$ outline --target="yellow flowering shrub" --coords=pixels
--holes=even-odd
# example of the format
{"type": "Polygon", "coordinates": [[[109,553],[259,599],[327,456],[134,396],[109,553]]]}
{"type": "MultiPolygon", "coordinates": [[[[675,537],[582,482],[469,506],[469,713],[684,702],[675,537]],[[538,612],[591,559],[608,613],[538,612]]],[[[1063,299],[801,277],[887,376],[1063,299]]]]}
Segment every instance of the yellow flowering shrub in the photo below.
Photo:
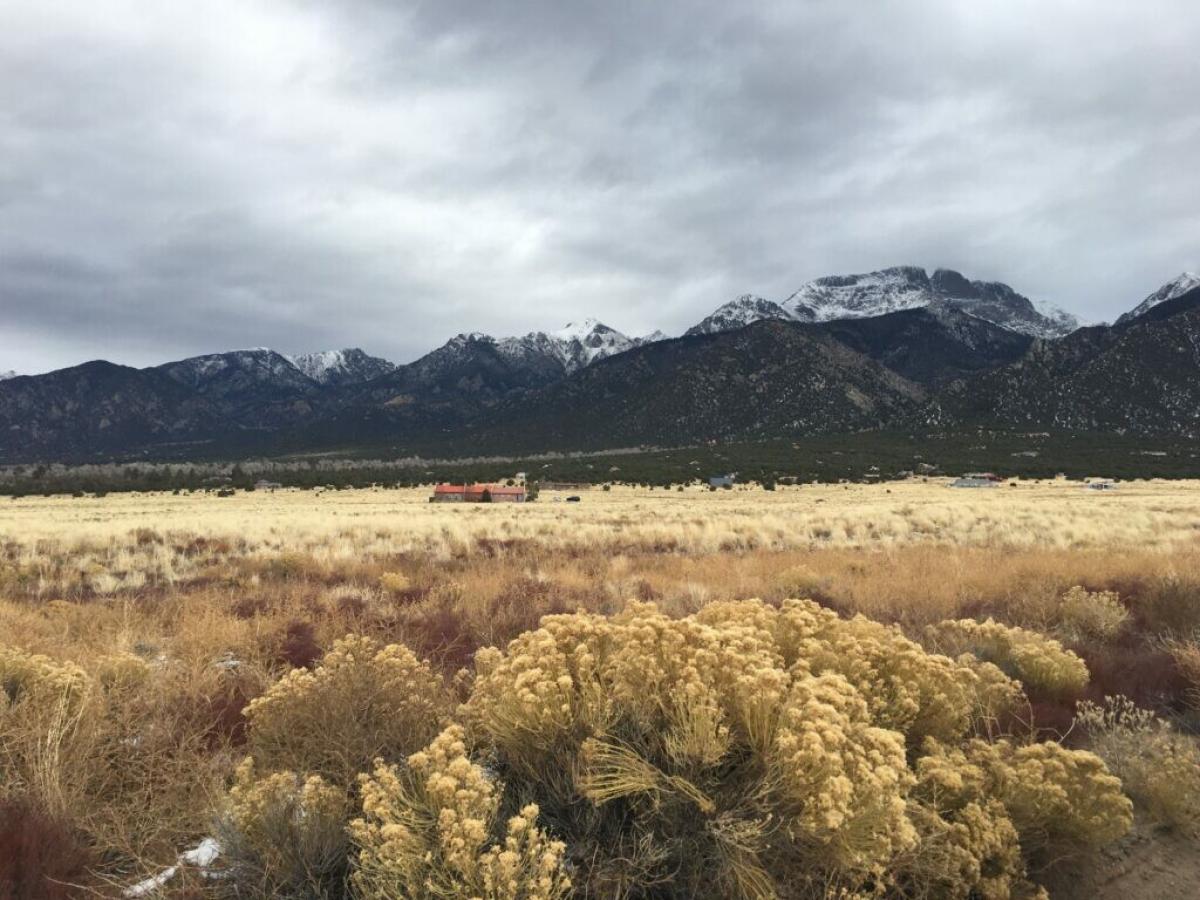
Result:
{"type": "Polygon", "coordinates": [[[957,799],[939,796],[936,785],[923,776],[915,793],[923,799],[910,802],[909,813],[919,837],[916,848],[898,861],[895,878],[902,895],[943,898],[972,897],[981,900],[1007,900],[1035,895],[1036,888],[1028,880],[1017,832],[1002,803],[991,799],[957,799]]]}
{"type": "Polygon", "coordinates": [[[315,671],[295,670],[247,708],[249,761],[239,770],[224,819],[235,880],[278,895],[331,896],[347,891],[364,898],[455,897],[495,900],[557,900],[576,890],[582,897],[671,895],[741,898],[798,897],[975,896],[985,900],[1039,896],[1026,871],[1029,856],[1110,841],[1129,828],[1131,806],[1099,756],[1053,744],[985,740],[982,724],[1025,700],[1016,675],[1063,690],[1083,665],[1052,640],[992,623],[941,623],[933,637],[958,657],[928,652],[897,629],[858,616],[847,620],[809,600],[787,600],[778,607],[754,600],[711,603],[692,616],[671,619],[653,604],[632,602],[618,615],[552,615],[502,649],[481,649],[459,687],[462,703],[451,725],[444,683],[405,648],[353,637],[340,640],[315,671]]]}
{"type": "Polygon", "coordinates": [[[0,647],[0,708],[13,708],[21,704],[40,706],[64,703],[75,708],[82,702],[91,682],[84,670],[73,663],[57,661],[41,654],[32,654],[14,647],[0,647]]]}
{"type": "Polygon", "coordinates": [[[1117,593],[1110,591],[1090,592],[1081,586],[1074,586],[1062,596],[1058,613],[1062,631],[1073,640],[1090,639],[1100,641],[1109,641],[1115,638],[1129,621],[1130,614],[1121,602],[1117,593]]]}
{"type": "Polygon", "coordinates": [[[983,622],[967,619],[943,621],[927,628],[927,635],[933,647],[950,654],[968,653],[983,661],[993,663],[1005,673],[1017,678],[1027,687],[1055,694],[1077,694],[1087,685],[1089,674],[1083,660],[1055,640],[1030,630],[1002,624],[990,618],[983,622]]]}
{"type": "Polygon", "coordinates": [[[917,763],[918,776],[938,803],[960,803],[991,797],[1002,804],[1019,835],[1022,847],[1026,852],[1060,845],[1101,846],[1119,838],[1132,824],[1132,806],[1122,792],[1120,780],[1109,772],[1102,759],[1089,751],[1068,749],[1054,742],[1018,745],[1006,740],[990,742],[973,738],[960,748],[947,748],[931,742],[926,754],[917,763]]]}
{"type": "MultiPolygon", "coordinates": [[[[843,675],[852,683],[870,706],[875,723],[904,733],[914,747],[929,736],[948,741],[961,736],[968,730],[975,710],[989,701],[980,698],[981,678],[973,667],[940,655],[928,653],[919,645],[905,638],[898,628],[886,626],[856,615],[819,639],[811,639],[804,645],[804,654],[813,673],[832,671],[843,675]]],[[[1019,691],[1014,684],[1012,692],[1015,696],[1019,691]]]]}
{"type": "Polygon", "coordinates": [[[399,593],[404,591],[411,587],[411,582],[409,578],[401,572],[389,571],[382,574],[379,579],[380,587],[385,591],[391,593],[399,593]]]}
{"type": "Polygon", "coordinates": [[[987,759],[992,777],[992,790],[1009,811],[1026,849],[1062,843],[1099,847],[1120,838],[1132,826],[1132,804],[1122,792],[1120,780],[1110,772],[1098,756],[1088,751],[1067,749],[1054,741],[1017,746],[1003,740],[990,744],[975,740],[971,746],[978,755],[987,759]]]}
{"type": "Polygon", "coordinates": [[[905,796],[914,781],[906,763],[903,737],[895,731],[872,726],[868,705],[859,692],[840,675],[827,674],[796,680],[789,695],[769,759],[777,786],[778,810],[787,817],[794,834],[801,842],[819,844],[839,868],[867,870],[916,843],[916,835],[905,813],[905,796]]]}
{"type": "Polygon", "coordinates": [[[238,768],[219,830],[223,862],[241,887],[256,889],[259,896],[339,896],[347,875],[349,843],[345,828],[351,805],[344,789],[330,785],[317,775],[302,777],[290,771],[279,771],[258,777],[252,758],[247,758],[238,768]]]}
{"type": "Polygon", "coordinates": [[[14,791],[20,786],[37,785],[41,791],[60,797],[69,790],[63,782],[73,780],[74,771],[61,768],[57,763],[73,749],[92,694],[92,681],[83,669],[76,665],[11,647],[0,647],[0,793],[14,791]]]}
{"type": "MultiPolygon", "coordinates": [[[[515,797],[536,799],[545,828],[563,839],[585,894],[622,896],[669,877],[683,894],[748,897],[899,890],[919,869],[930,879],[1002,896],[1025,883],[1018,826],[1035,815],[1018,789],[1009,791],[1020,821],[996,794],[998,766],[977,765],[976,793],[943,811],[922,798],[920,763],[930,747],[970,747],[977,717],[996,714],[1024,699],[1019,685],[996,666],[969,655],[956,660],[928,652],[897,630],[860,617],[846,620],[810,601],[786,600],[779,608],[757,601],[713,602],[689,618],[670,619],[651,604],[632,603],[611,619],[583,613],[545,617],[540,628],[512,640],[506,651],[480,650],[471,694],[461,711],[468,733],[515,797]]],[[[1066,778],[1048,762],[1038,773],[1019,747],[1013,751],[1031,785],[1062,782],[1064,794],[1097,786],[1088,777],[1066,778]]]]}
{"type": "Polygon", "coordinates": [[[318,774],[336,785],[347,786],[379,756],[402,756],[423,746],[439,730],[448,702],[443,680],[403,645],[381,646],[369,637],[351,636],[337,641],[315,670],[294,669],[245,707],[245,715],[249,722],[248,750],[262,770],[283,770],[318,774]]]}
{"type": "Polygon", "coordinates": [[[1123,835],[1132,823],[1131,807],[1117,780],[1094,753],[1067,749],[1054,742],[1018,746],[1004,740],[991,743],[975,738],[956,748],[930,739],[915,766],[917,783],[910,798],[910,814],[921,837],[916,851],[901,860],[897,881],[936,896],[977,896],[987,900],[1036,895],[1038,889],[1027,879],[1024,856],[1060,847],[1101,846],[1123,835]]]}
{"type": "Polygon", "coordinates": [[[468,756],[462,728],[450,725],[426,750],[409,757],[406,771],[378,762],[372,775],[360,775],[363,816],[350,824],[350,832],[359,850],[352,881],[358,895],[366,899],[441,896],[487,900],[553,900],[567,896],[571,885],[563,869],[564,844],[549,839],[537,826],[538,806],[529,803],[508,819],[498,842],[492,839],[499,830],[500,789],[468,756]]]}
{"type": "Polygon", "coordinates": [[[1087,732],[1091,747],[1121,780],[1124,788],[1141,811],[1152,821],[1193,836],[1200,834],[1200,751],[1194,738],[1178,732],[1167,722],[1147,710],[1140,709],[1126,697],[1108,697],[1103,705],[1088,702],[1080,703],[1075,723],[1087,732]]]}

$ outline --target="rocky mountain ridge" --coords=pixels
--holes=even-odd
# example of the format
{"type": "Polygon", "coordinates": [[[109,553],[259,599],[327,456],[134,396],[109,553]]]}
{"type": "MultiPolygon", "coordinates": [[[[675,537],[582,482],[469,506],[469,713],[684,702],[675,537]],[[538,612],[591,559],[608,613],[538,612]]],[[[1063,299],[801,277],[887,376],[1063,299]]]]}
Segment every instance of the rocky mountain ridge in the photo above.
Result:
{"type": "Polygon", "coordinates": [[[720,307],[686,333],[710,333],[744,326],[763,319],[781,319],[808,323],[873,318],[901,311],[926,308],[953,308],[1019,334],[1048,339],[1061,338],[1080,327],[1080,321],[1074,316],[1050,304],[1034,302],[1001,282],[971,281],[957,271],[939,268],[931,275],[917,266],[900,266],[863,274],[828,276],[812,280],[778,303],[751,295],[743,295],[720,307]]]}
{"type": "MultiPolygon", "coordinates": [[[[1084,327],[1054,340],[1022,333],[978,315],[978,302],[1009,302],[1000,287],[980,287],[972,305],[941,300],[875,315],[826,319],[811,305],[811,321],[799,321],[746,296],[744,309],[771,313],[734,329],[635,340],[592,320],[559,331],[498,340],[480,333],[457,336],[414,362],[396,366],[354,349],[290,358],[265,348],[210,354],[139,370],[98,361],[39,376],[19,376],[0,382],[0,460],[171,457],[351,448],[365,444],[456,453],[506,449],[595,449],[614,446],[811,434],[900,426],[995,424],[1190,436],[1200,434],[1200,287],[1182,293],[1166,289],[1137,315],[1112,326],[1084,327]]],[[[968,291],[943,272],[932,276],[946,294],[968,291]]],[[[897,281],[921,283],[917,272],[897,274],[897,281]]]]}

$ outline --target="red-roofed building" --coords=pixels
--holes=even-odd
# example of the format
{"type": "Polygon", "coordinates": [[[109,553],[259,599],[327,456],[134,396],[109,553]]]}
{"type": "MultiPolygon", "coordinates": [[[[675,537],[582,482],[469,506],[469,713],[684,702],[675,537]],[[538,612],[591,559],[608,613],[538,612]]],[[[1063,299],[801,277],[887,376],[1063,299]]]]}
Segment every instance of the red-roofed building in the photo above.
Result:
{"type": "Polygon", "coordinates": [[[527,498],[526,487],[518,485],[512,486],[487,483],[478,483],[469,485],[439,484],[434,488],[433,502],[525,502],[527,498]]]}
{"type": "Polygon", "coordinates": [[[466,498],[467,485],[439,484],[434,487],[434,496],[430,499],[434,502],[463,502],[466,498]]]}

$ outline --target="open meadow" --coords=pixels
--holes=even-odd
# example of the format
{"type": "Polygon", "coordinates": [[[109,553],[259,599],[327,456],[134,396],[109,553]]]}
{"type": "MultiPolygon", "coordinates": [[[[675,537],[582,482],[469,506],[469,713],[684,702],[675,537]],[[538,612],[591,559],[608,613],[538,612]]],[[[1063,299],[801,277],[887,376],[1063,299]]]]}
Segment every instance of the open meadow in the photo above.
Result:
{"type": "Polygon", "coordinates": [[[141,895],[201,897],[957,897],[1110,896],[1171,896],[1200,870],[1200,757],[1192,736],[1200,722],[1200,481],[1130,481],[1100,492],[1069,481],[1014,481],[989,489],[950,489],[945,478],[880,484],[596,489],[544,493],[530,504],[430,504],[429,489],[294,490],[16,497],[0,507],[0,898],[141,895]]]}

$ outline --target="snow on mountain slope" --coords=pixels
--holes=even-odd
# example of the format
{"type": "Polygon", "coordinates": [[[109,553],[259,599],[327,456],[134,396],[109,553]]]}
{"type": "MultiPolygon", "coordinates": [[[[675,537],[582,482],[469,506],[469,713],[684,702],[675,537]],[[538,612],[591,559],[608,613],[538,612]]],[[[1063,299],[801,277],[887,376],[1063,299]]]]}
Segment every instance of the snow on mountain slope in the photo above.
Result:
{"type": "Polygon", "coordinates": [[[1049,304],[1037,304],[1002,283],[969,280],[959,273],[949,270],[936,270],[932,277],[921,267],[901,266],[863,274],[828,276],[808,282],[779,304],[748,295],[724,305],[688,332],[694,334],[738,328],[763,318],[786,318],[802,322],[819,322],[875,317],[905,310],[945,305],[1015,332],[1045,338],[1062,337],[1080,326],[1075,317],[1049,304]]]}
{"type": "Polygon", "coordinates": [[[734,330],[763,319],[791,319],[795,317],[778,304],[757,296],[746,294],[740,296],[716,309],[713,313],[685,332],[685,336],[715,333],[734,330]]]}
{"type": "Polygon", "coordinates": [[[1082,327],[1095,324],[1094,321],[1082,319],[1046,301],[1031,298],[1030,302],[1038,314],[1052,323],[1065,334],[1082,327]]]}
{"type": "Polygon", "coordinates": [[[176,380],[197,388],[216,378],[237,375],[258,380],[298,383],[308,380],[286,356],[264,347],[259,347],[198,356],[164,364],[157,368],[176,380]]]}
{"type": "Polygon", "coordinates": [[[632,338],[632,340],[635,346],[641,346],[669,339],[669,335],[658,329],[639,337],[632,338]]]}
{"type": "Polygon", "coordinates": [[[969,281],[959,273],[949,270],[937,270],[930,279],[935,304],[940,303],[952,306],[966,313],[1018,333],[1045,339],[1057,339],[1076,330],[1082,325],[1076,317],[1051,304],[1041,301],[1036,302],[1018,293],[1008,285],[999,282],[969,281]]]}
{"type": "Polygon", "coordinates": [[[931,288],[925,269],[906,266],[886,269],[866,274],[822,277],[805,284],[780,304],[797,321],[826,321],[849,318],[873,317],[893,312],[925,306],[931,302],[931,288]]]}
{"type": "Polygon", "coordinates": [[[559,341],[565,354],[568,371],[572,371],[590,364],[594,361],[632,349],[635,345],[632,339],[593,318],[588,318],[578,323],[569,323],[551,335],[559,341]]]}
{"type": "Polygon", "coordinates": [[[1142,315],[1160,304],[1174,299],[1200,286],[1200,274],[1189,272],[1184,272],[1152,293],[1133,309],[1119,317],[1114,324],[1123,324],[1142,315]]]}
{"type": "Polygon", "coordinates": [[[576,323],[570,323],[554,332],[532,332],[523,336],[498,339],[494,342],[502,354],[514,360],[526,360],[536,357],[551,358],[557,361],[568,375],[596,361],[665,337],[659,331],[644,338],[631,338],[593,318],[588,318],[576,323]]]}
{"type": "Polygon", "coordinates": [[[324,351],[302,354],[289,357],[290,361],[303,373],[318,383],[325,385],[356,383],[366,381],[391,371],[395,368],[394,364],[382,358],[370,356],[359,348],[349,348],[341,350],[324,351]]]}
{"type": "Polygon", "coordinates": [[[0,381],[2,381],[17,377],[18,373],[14,370],[7,370],[9,371],[0,372],[0,381]]]}

